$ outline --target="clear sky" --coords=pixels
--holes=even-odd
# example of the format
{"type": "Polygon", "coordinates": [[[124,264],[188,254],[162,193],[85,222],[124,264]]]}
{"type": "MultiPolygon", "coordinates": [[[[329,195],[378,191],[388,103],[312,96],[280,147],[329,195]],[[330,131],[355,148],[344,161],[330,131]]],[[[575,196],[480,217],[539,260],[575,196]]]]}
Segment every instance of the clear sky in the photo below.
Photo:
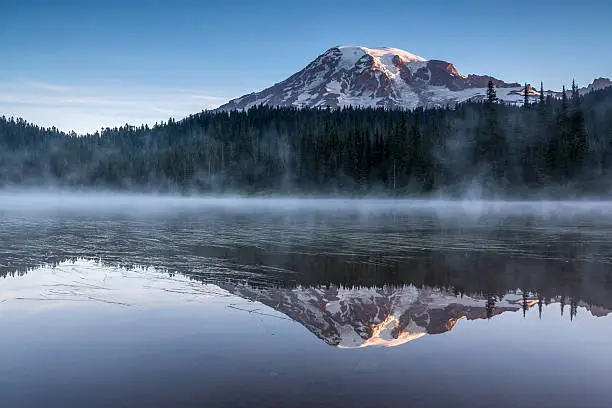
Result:
{"type": "Polygon", "coordinates": [[[461,73],[491,74],[507,81],[538,83],[543,80],[547,89],[557,89],[575,79],[582,87],[598,76],[612,77],[612,1],[520,0],[420,0],[346,1],[334,0],[168,1],[146,0],[0,0],[0,115],[21,116],[34,123],[82,132],[113,125],[150,123],[218,106],[229,99],[270,86],[302,68],[328,48],[342,44],[400,48],[429,59],[441,59],[453,62],[461,73]]]}

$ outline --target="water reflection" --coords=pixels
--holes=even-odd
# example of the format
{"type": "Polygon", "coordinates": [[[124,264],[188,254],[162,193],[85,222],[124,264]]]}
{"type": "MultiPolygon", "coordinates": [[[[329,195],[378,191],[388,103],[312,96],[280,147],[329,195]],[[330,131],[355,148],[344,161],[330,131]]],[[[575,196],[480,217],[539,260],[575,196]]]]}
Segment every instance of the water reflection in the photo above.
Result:
{"type": "Polygon", "coordinates": [[[124,307],[157,308],[178,303],[221,301],[229,308],[255,315],[289,319],[303,326],[328,345],[340,348],[361,348],[374,346],[391,347],[398,346],[428,335],[445,333],[451,330],[460,319],[472,320],[487,319],[509,312],[522,312],[524,316],[530,308],[537,308],[540,320],[545,305],[558,304],[557,314],[568,313],[572,321],[580,307],[595,317],[602,317],[612,313],[611,309],[561,295],[546,298],[541,294],[499,287],[495,292],[505,294],[464,293],[444,287],[411,284],[361,287],[332,284],[313,286],[293,285],[256,281],[256,285],[241,277],[211,283],[210,277],[198,275],[178,276],[161,271],[139,267],[128,268],[104,266],[100,261],[77,259],[37,269],[19,279],[7,279],[1,285],[0,302],[4,311],[52,307],[57,307],[74,302],[99,303],[124,307]]]}
{"type": "MultiPolygon", "coordinates": [[[[273,298],[278,295],[294,297],[302,290],[303,296],[319,298],[317,308],[347,299],[360,297],[361,292],[380,300],[389,311],[398,299],[418,298],[431,290],[443,297],[459,295],[484,302],[485,316],[508,306],[506,296],[519,291],[538,303],[558,301],[573,309],[577,303],[612,310],[612,217],[600,211],[528,213],[514,210],[506,213],[497,211],[475,215],[460,209],[446,212],[424,208],[363,213],[360,209],[338,212],[290,210],[275,211],[217,208],[193,209],[190,204],[185,208],[178,207],[169,212],[144,215],[107,212],[86,212],[24,215],[20,212],[8,212],[0,217],[0,276],[20,276],[34,268],[84,259],[127,270],[143,267],[223,287],[232,293],[273,298]]],[[[365,319],[364,326],[371,327],[374,321],[385,322],[392,314],[365,319]]],[[[403,313],[394,312],[393,327],[403,313]]]]}
{"type": "MultiPolygon", "coordinates": [[[[232,286],[224,285],[225,289],[234,294],[263,304],[290,317],[301,324],[327,344],[341,348],[360,348],[373,346],[392,347],[401,345],[428,335],[445,333],[451,330],[460,319],[474,320],[479,319],[488,319],[506,312],[527,311],[531,306],[538,305],[541,318],[543,303],[560,302],[560,299],[538,299],[527,293],[513,293],[497,298],[493,297],[458,295],[443,289],[426,287],[418,288],[414,286],[371,288],[346,288],[334,286],[323,288],[310,288],[300,287],[293,289],[271,288],[255,288],[247,286],[232,286]]],[[[572,319],[576,315],[578,306],[584,307],[595,316],[605,316],[611,312],[605,309],[572,302],[570,313],[572,319]]]]}
{"type": "Polygon", "coordinates": [[[612,217],[589,214],[543,217],[520,214],[480,216],[442,215],[425,212],[372,214],[309,212],[254,212],[218,210],[143,216],[93,213],[23,216],[18,213],[2,214],[0,234],[0,406],[38,407],[171,406],[339,406],[387,406],[401,404],[431,406],[515,406],[529,401],[540,406],[609,406],[612,362],[608,341],[612,336],[612,217]]]}

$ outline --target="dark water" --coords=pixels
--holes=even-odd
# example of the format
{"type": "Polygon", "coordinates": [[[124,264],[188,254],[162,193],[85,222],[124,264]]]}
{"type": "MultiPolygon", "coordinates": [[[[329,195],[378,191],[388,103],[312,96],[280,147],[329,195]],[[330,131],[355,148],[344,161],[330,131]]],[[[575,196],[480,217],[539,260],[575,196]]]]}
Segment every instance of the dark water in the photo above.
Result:
{"type": "Polygon", "coordinates": [[[137,197],[0,195],[0,385],[0,407],[262,407],[409,406],[500,407],[524,405],[544,407],[610,407],[612,401],[612,203],[518,203],[308,200],[208,200],[137,197]]]}

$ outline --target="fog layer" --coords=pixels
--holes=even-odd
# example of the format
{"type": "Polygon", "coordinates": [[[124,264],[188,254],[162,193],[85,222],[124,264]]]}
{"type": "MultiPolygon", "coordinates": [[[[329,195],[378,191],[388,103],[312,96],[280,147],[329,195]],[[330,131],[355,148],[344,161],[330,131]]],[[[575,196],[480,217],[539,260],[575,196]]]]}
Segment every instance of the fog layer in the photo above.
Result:
{"type": "Polygon", "coordinates": [[[443,198],[425,199],[361,198],[300,198],[294,197],[272,198],[259,198],[235,196],[195,196],[131,194],[108,192],[78,192],[66,190],[53,191],[45,190],[0,191],[0,214],[46,214],[58,212],[91,214],[122,213],[138,216],[150,214],[162,214],[171,215],[184,212],[227,211],[240,213],[249,212],[274,212],[279,213],[322,212],[329,213],[338,212],[359,213],[364,215],[382,213],[433,213],[442,216],[456,216],[465,215],[474,216],[490,214],[526,214],[546,216],[572,216],[578,214],[597,214],[603,216],[612,216],[612,201],[598,200],[571,201],[535,200],[519,201],[471,199],[447,199],[443,198]]]}

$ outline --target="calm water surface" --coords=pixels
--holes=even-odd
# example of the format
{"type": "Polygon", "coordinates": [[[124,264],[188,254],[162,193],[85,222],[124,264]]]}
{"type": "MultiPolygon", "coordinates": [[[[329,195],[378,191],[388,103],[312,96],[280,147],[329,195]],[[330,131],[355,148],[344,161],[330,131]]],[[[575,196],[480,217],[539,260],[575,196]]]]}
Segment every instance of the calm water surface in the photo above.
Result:
{"type": "Polygon", "coordinates": [[[423,201],[337,200],[191,199],[125,196],[0,195],[0,407],[264,407],[409,406],[500,407],[526,405],[545,407],[611,407],[612,401],[612,203],[508,203],[423,201]]]}

